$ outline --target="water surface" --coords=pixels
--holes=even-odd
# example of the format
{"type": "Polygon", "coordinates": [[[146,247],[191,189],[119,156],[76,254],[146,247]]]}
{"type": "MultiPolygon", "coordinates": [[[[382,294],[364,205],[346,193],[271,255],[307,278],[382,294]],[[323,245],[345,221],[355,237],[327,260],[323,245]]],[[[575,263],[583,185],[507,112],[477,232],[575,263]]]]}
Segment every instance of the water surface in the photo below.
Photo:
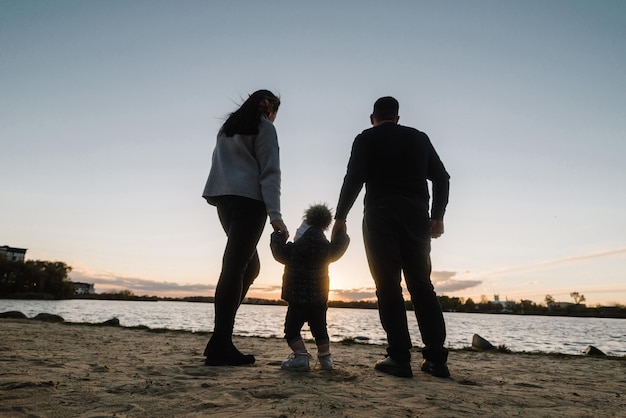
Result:
{"type": "MultiPolygon", "coordinates": [[[[447,346],[451,348],[463,348],[471,346],[472,335],[478,334],[496,346],[503,345],[514,351],[539,352],[554,352],[568,354],[579,354],[590,344],[610,355],[626,356],[626,319],[592,318],[452,313],[446,312],[447,346]]],[[[201,303],[160,301],[154,302],[136,301],[72,300],[50,301],[0,299],[0,312],[20,311],[29,317],[42,313],[58,314],[69,322],[99,323],[115,317],[119,319],[122,326],[144,326],[177,330],[200,331],[213,331],[213,303],[201,303]]],[[[328,325],[331,341],[338,342],[347,338],[355,338],[371,344],[382,344],[387,341],[376,310],[366,309],[328,308],[328,325]]],[[[247,336],[282,337],[286,307],[267,305],[242,305],[236,319],[235,334],[247,336]]],[[[413,312],[407,312],[411,336],[415,346],[422,347],[416,320],[413,312]]],[[[304,338],[312,338],[305,324],[304,338]]]]}

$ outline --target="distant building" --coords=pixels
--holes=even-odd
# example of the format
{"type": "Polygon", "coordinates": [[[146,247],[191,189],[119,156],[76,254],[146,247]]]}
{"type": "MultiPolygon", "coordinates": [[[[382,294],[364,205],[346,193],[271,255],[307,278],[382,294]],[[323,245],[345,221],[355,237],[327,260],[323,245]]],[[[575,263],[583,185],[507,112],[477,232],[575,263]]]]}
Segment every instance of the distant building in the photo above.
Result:
{"type": "Polygon", "coordinates": [[[0,252],[10,261],[15,261],[24,262],[27,249],[11,247],[4,245],[6,246],[0,246],[0,252]]]}
{"type": "Polygon", "coordinates": [[[94,284],[90,283],[78,282],[71,282],[74,286],[75,292],[76,295],[95,294],[95,289],[94,284]]]}
{"type": "Polygon", "coordinates": [[[507,301],[500,301],[498,293],[494,295],[494,300],[489,302],[495,305],[500,305],[501,307],[502,312],[513,312],[513,308],[515,307],[515,302],[506,300],[507,301]]]}

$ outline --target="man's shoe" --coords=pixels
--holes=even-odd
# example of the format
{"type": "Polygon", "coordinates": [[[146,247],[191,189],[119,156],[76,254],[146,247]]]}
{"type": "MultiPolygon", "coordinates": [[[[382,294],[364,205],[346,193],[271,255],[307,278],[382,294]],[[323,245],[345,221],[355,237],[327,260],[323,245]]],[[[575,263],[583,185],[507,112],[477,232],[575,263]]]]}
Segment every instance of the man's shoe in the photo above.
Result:
{"type": "Polygon", "coordinates": [[[432,375],[436,377],[445,378],[450,377],[450,373],[446,363],[444,362],[440,363],[434,362],[429,361],[424,359],[421,365],[421,370],[432,375]]]}
{"type": "Polygon", "coordinates": [[[410,362],[399,362],[395,360],[390,357],[384,359],[377,362],[375,366],[375,369],[382,372],[399,377],[411,378],[413,375],[411,367],[410,362]]]}

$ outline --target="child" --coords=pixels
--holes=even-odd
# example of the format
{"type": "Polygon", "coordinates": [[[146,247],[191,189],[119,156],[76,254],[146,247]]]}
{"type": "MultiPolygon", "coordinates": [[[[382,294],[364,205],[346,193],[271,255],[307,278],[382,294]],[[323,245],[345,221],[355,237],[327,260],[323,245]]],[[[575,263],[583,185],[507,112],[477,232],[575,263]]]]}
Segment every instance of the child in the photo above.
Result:
{"type": "Polygon", "coordinates": [[[339,259],[345,252],[349,243],[348,235],[340,236],[332,242],[328,241],[324,233],[332,221],[332,213],[325,204],[314,204],[307,209],[303,218],[303,222],[297,230],[293,242],[286,242],[287,236],[274,232],[271,236],[271,248],[274,259],[285,265],[281,298],[289,303],[285,321],[285,339],[293,352],[288,359],[282,362],[281,369],[303,371],[309,371],[309,355],[300,332],[304,323],[308,322],[317,346],[319,363],[323,370],[333,370],[333,364],[330,351],[330,343],[326,323],[326,317],[329,288],[328,267],[330,263],[339,259]]]}

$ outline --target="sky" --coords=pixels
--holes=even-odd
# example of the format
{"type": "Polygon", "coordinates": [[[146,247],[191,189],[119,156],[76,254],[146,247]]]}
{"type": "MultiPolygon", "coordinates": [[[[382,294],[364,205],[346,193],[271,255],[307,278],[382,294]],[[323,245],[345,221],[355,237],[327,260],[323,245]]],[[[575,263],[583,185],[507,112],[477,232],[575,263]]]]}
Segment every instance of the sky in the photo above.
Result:
{"type": "MultiPolygon", "coordinates": [[[[266,88],[280,95],[282,103],[276,122],[281,154],[283,218],[293,235],[308,204],[323,202],[335,208],[354,137],[368,126],[374,100],[390,94],[400,101],[400,123],[427,132],[451,176],[451,195],[445,219],[445,234],[432,243],[433,283],[439,295],[475,299],[545,302],[546,294],[558,301],[572,302],[571,291],[584,295],[588,306],[626,304],[626,76],[626,2],[621,0],[331,1],[234,1],[0,0],[0,244],[27,249],[27,259],[63,261],[72,267],[70,280],[94,283],[97,292],[129,290],[138,295],[183,296],[213,296],[225,241],[215,210],[200,197],[209,171],[216,133],[224,119],[253,91],[266,88]]],[[[373,299],[374,290],[362,243],[361,226],[363,193],[348,216],[349,250],[330,268],[332,300],[373,299]]],[[[258,246],[262,268],[248,296],[278,300],[283,267],[270,256],[269,223],[258,246]]]]}

